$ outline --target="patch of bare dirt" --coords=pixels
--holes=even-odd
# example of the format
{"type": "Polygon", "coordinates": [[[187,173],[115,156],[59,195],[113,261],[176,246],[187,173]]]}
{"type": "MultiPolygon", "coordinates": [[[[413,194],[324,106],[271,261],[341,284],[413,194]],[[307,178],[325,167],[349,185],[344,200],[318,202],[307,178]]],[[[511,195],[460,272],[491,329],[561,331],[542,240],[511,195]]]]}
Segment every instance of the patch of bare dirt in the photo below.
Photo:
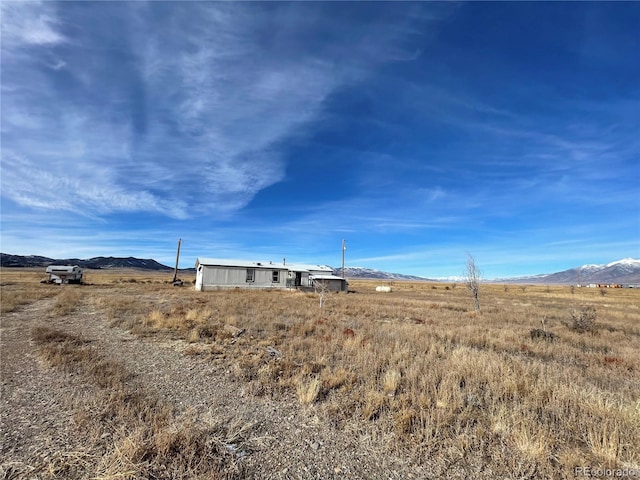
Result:
{"type": "Polygon", "coordinates": [[[46,323],[46,312],[52,308],[54,299],[46,299],[3,316],[0,331],[0,369],[2,380],[0,407],[1,442],[0,453],[2,460],[0,471],[6,478],[32,478],[63,453],[79,452],[83,451],[82,443],[74,428],[73,411],[68,408],[64,392],[73,386],[71,379],[61,377],[59,373],[42,365],[30,340],[30,332],[33,327],[46,323]]]}

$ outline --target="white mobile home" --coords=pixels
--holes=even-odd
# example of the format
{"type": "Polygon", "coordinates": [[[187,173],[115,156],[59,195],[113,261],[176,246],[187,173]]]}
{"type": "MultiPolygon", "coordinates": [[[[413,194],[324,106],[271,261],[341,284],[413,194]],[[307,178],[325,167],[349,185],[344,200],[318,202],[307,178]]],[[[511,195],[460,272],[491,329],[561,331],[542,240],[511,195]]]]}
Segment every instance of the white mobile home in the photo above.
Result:
{"type": "Polygon", "coordinates": [[[278,289],[291,288],[307,289],[322,285],[333,291],[347,291],[347,285],[346,280],[333,274],[331,267],[320,265],[298,264],[207,258],[198,258],[196,262],[196,278],[195,289],[200,291],[229,288],[274,288],[278,289]]]}
{"type": "Polygon", "coordinates": [[[47,267],[46,272],[49,276],[49,283],[63,284],[72,283],[82,283],[83,271],[78,265],[71,266],[51,265],[47,267]]]}
{"type": "Polygon", "coordinates": [[[287,287],[288,271],[284,264],[271,262],[257,262],[242,260],[219,259],[209,258],[197,258],[196,263],[196,278],[195,289],[200,291],[230,288],[270,288],[283,289],[287,287]]]}

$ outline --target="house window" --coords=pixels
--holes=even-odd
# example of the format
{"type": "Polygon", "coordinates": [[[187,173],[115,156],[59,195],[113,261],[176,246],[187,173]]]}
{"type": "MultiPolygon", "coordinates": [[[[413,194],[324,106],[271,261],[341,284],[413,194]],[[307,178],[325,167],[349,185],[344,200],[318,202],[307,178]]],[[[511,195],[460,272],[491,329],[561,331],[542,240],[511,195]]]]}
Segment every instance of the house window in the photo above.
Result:
{"type": "Polygon", "coordinates": [[[279,283],[279,277],[280,271],[279,270],[276,270],[272,271],[272,282],[275,283],[279,283]]]}
{"type": "Polygon", "coordinates": [[[247,269],[246,272],[246,282],[254,282],[255,280],[255,269],[247,269]]]}

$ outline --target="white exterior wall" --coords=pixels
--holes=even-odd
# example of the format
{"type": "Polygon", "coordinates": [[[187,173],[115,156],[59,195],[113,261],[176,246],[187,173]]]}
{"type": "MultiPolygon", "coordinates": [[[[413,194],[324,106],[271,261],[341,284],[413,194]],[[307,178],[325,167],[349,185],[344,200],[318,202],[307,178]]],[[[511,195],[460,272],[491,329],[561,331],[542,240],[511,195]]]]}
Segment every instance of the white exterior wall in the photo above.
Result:
{"type": "Polygon", "coordinates": [[[253,267],[240,267],[220,266],[200,265],[197,269],[195,290],[210,290],[224,288],[286,288],[287,270],[279,268],[253,268],[254,272],[254,282],[247,282],[247,270],[253,267]],[[279,271],[278,282],[273,282],[273,271],[279,271]]]}

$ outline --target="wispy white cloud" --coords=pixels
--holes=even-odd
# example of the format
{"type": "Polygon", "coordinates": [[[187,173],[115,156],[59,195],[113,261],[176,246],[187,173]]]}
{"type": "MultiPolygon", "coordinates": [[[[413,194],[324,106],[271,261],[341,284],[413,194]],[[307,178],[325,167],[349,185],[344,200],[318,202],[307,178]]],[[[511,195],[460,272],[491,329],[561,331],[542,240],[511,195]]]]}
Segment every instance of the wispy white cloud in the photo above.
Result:
{"type": "MultiPolygon", "coordinates": [[[[134,210],[158,212],[177,218],[203,214],[225,216],[245,206],[259,191],[284,179],[287,171],[278,143],[301,132],[308,123],[322,116],[324,100],[339,88],[365,78],[378,65],[402,53],[403,30],[392,26],[358,31],[369,40],[354,44],[347,63],[340,48],[354,33],[346,28],[318,51],[296,43],[304,32],[294,25],[307,23],[305,9],[273,7],[287,14],[287,25],[274,41],[273,32],[262,32],[274,18],[273,8],[254,8],[241,4],[198,3],[182,4],[169,14],[158,4],[92,4],[91,12],[64,4],[18,4],[11,3],[3,20],[3,39],[35,55],[8,57],[2,88],[13,92],[3,103],[2,131],[6,154],[3,158],[3,194],[18,203],[35,208],[90,210],[95,214],[134,210]],[[104,14],[123,24],[119,39],[93,25],[104,14]],[[372,49],[389,55],[374,56],[372,49]],[[59,196],[63,187],[68,195],[59,196]],[[39,67],[45,63],[49,73],[39,67]]],[[[328,25],[336,19],[310,5],[318,22],[328,25]]]]}
{"type": "Polygon", "coordinates": [[[29,45],[50,46],[67,41],[65,35],[61,33],[59,22],[56,15],[54,4],[49,2],[31,1],[27,2],[7,1],[0,4],[2,19],[2,40],[5,48],[8,52],[25,44],[29,45]]]}
{"type": "Polygon", "coordinates": [[[54,173],[25,158],[5,150],[3,154],[3,193],[22,206],[52,210],[65,210],[91,216],[108,213],[114,210],[128,212],[140,210],[159,213],[178,218],[184,217],[184,204],[169,203],[146,192],[134,192],[125,190],[109,180],[110,172],[104,168],[96,172],[84,165],[78,165],[74,176],[54,173]]]}

